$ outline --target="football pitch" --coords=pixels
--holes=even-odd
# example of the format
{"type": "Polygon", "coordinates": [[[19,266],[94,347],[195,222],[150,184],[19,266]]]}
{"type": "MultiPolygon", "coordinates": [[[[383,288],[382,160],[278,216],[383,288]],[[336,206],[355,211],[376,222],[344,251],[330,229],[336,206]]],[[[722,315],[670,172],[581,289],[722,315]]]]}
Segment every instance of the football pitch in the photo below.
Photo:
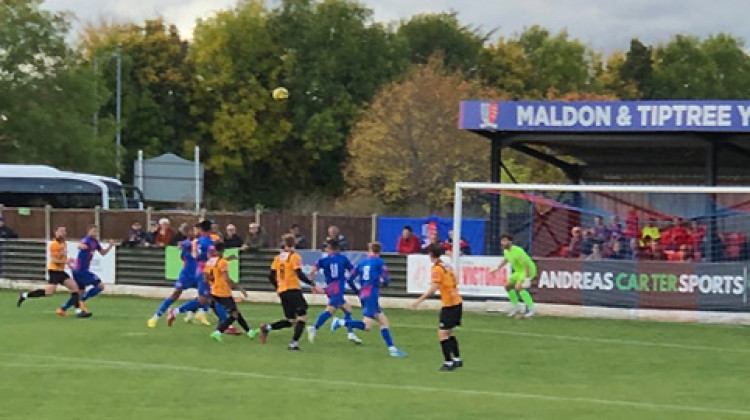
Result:
{"type": "MultiPolygon", "coordinates": [[[[145,323],[160,302],[148,299],[100,296],[88,302],[93,319],[59,318],[53,311],[67,296],[28,300],[20,310],[15,307],[16,292],[2,291],[0,299],[0,419],[233,419],[237,418],[314,419],[456,419],[478,418],[541,419],[750,419],[749,380],[750,340],[747,327],[538,317],[532,320],[511,320],[501,314],[465,313],[464,326],[457,331],[465,366],[454,372],[438,372],[442,359],[436,336],[437,312],[388,310],[396,345],[408,353],[408,358],[390,358],[377,331],[360,333],[365,343],[359,347],[347,341],[345,330],[331,334],[326,324],[312,345],[303,337],[301,353],[285,350],[292,330],[273,331],[266,345],[243,336],[227,336],[222,344],[208,339],[212,328],[178,322],[170,329],[163,318],[157,328],[149,329],[145,323]]],[[[242,303],[241,309],[252,326],[281,318],[281,308],[276,305],[242,303]]],[[[310,307],[310,318],[315,319],[321,307],[310,307]]]]}

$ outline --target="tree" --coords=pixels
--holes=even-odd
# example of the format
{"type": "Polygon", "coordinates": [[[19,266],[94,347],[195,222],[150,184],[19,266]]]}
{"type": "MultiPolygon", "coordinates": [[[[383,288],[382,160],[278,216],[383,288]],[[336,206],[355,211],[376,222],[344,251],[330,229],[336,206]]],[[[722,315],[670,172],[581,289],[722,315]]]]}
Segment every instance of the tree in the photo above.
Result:
{"type": "Polygon", "coordinates": [[[738,39],[726,34],[718,34],[702,41],[695,37],[678,35],[669,42],[656,48],[654,53],[655,61],[653,72],[654,86],[654,98],[663,99],[734,99],[747,98],[750,94],[750,80],[747,76],[750,72],[750,57],[744,52],[744,44],[738,39]]]}
{"type": "Polygon", "coordinates": [[[455,12],[450,13],[426,14],[416,15],[399,26],[397,33],[398,41],[404,43],[409,62],[413,64],[425,64],[436,52],[443,56],[446,68],[450,70],[459,70],[467,74],[473,73],[477,67],[477,60],[485,42],[491,34],[484,34],[475,28],[461,25],[455,12]]]}
{"type": "Polygon", "coordinates": [[[69,28],[68,15],[41,10],[39,0],[7,0],[0,9],[0,107],[0,154],[5,162],[50,164],[61,168],[112,174],[114,166],[110,157],[115,148],[92,136],[91,117],[98,106],[90,71],[80,68],[81,60],[65,43],[69,28]]]}
{"type": "Polygon", "coordinates": [[[287,108],[292,127],[289,137],[283,147],[285,160],[291,177],[290,190],[337,195],[343,191],[342,162],[347,158],[346,139],[364,104],[369,102],[380,86],[400,73],[402,68],[397,61],[399,54],[390,32],[381,25],[371,23],[372,11],[355,2],[340,0],[318,2],[310,0],[284,0],[279,8],[273,11],[268,25],[278,46],[289,66],[281,81],[291,92],[287,108]]]}
{"type": "Polygon", "coordinates": [[[497,91],[484,91],[476,84],[466,81],[458,73],[447,73],[438,59],[433,59],[426,64],[414,66],[402,81],[389,84],[382,88],[354,128],[349,149],[351,158],[347,173],[347,181],[354,190],[361,190],[374,195],[393,208],[403,208],[415,203],[425,204],[430,211],[437,211],[452,203],[455,181],[488,181],[488,167],[489,143],[473,134],[457,129],[457,105],[460,100],[479,96],[487,98],[497,97],[497,91]]]}
{"type": "Polygon", "coordinates": [[[513,99],[520,99],[528,96],[528,75],[532,72],[531,63],[527,60],[525,50],[519,43],[501,37],[496,44],[488,46],[481,51],[478,58],[478,75],[484,84],[494,87],[506,93],[513,99]]]}
{"type": "Polygon", "coordinates": [[[123,151],[121,165],[126,179],[132,179],[133,162],[137,157],[138,150],[144,150],[145,156],[154,156],[168,152],[190,156],[193,150],[187,150],[186,144],[194,144],[198,137],[196,123],[190,117],[189,110],[194,72],[187,60],[188,44],[180,36],[175,25],[167,25],[162,19],[147,20],[142,24],[111,24],[104,21],[97,26],[90,24],[86,26],[81,44],[90,61],[97,60],[99,69],[97,77],[100,82],[98,90],[106,101],[99,115],[112,117],[116,111],[116,98],[112,94],[116,89],[117,78],[114,53],[119,52],[122,57],[122,139],[123,151]]]}
{"type": "Polygon", "coordinates": [[[629,49],[626,55],[625,60],[620,66],[620,78],[624,84],[633,83],[640,93],[640,98],[645,99],[650,99],[653,95],[653,52],[652,48],[643,44],[637,38],[631,40],[629,49]]]}
{"type": "MultiPolygon", "coordinates": [[[[236,8],[218,13],[215,17],[199,22],[195,30],[195,38],[189,61],[196,71],[190,115],[200,122],[200,136],[196,139],[206,152],[207,181],[210,185],[214,203],[246,208],[255,202],[271,205],[279,204],[297,168],[285,159],[295,147],[285,144],[292,126],[286,116],[287,102],[274,101],[271,96],[272,89],[281,85],[280,79],[289,66],[284,51],[273,39],[269,30],[269,13],[261,1],[250,0],[239,3],[236,8]]],[[[292,91],[293,96],[301,93],[292,91]]]]}

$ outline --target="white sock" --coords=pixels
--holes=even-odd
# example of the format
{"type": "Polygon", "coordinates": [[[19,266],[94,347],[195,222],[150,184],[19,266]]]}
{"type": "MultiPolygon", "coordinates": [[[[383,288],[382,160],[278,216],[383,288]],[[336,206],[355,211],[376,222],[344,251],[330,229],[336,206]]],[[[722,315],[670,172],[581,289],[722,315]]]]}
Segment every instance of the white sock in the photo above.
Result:
{"type": "Polygon", "coordinates": [[[392,351],[397,351],[397,348],[395,346],[391,346],[387,349],[389,349],[389,351],[394,352],[392,351]]]}
{"type": "Polygon", "coordinates": [[[23,291],[22,296],[24,299],[28,298],[28,292],[24,292],[23,291]]]}
{"type": "Polygon", "coordinates": [[[78,314],[82,312],[82,309],[78,308],[76,308],[75,310],[75,314],[76,313],[78,314]]]}
{"type": "Polygon", "coordinates": [[[454,357],[453,360],[455,362],[460,362],[461,360],[460,358],[454,357]]]}

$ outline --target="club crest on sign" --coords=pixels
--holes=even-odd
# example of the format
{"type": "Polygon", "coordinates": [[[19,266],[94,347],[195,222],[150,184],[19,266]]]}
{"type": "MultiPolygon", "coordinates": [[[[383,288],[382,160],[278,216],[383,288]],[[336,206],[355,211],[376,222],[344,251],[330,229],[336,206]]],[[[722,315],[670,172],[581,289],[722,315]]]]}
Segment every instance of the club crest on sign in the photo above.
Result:
{"type": "Polygon", "coordinates": [[[485,129],[490,128],[495,129],[499,128],[497,122],[499,114],[499,104],[496,102],[485,102],[481,104],[481,122],[480,128],[485,129]]]}

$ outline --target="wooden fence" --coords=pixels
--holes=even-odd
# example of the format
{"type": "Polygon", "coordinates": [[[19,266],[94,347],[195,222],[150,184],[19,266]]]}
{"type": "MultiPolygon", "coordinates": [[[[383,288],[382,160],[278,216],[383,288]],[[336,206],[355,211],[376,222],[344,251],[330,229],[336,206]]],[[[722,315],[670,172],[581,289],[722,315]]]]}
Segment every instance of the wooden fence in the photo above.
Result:
{"type": "Polygon", "coordinates": [[[245,237],[250,223],[258,222],[266,233],[272,246],[279,241],[282,234],[287,233],[292,224],[297,224],[313,248],[318,248],[326,236],[328,225],[336,225],[347,238],[352,250],[366,250],[368,242],[377,239],[377,214],[369,217],[327,216],[316,213],[299,215],[277,212],[248,212],[236,213],[203,211],[199,216],[192,212],[137,210],[68,209],[42,208],[20,209],[0,206],[0,213],[4,216],[6,225],[14,229],[22,239],[41,239],[50,237],[58,225],[67,227],[69,237],[74,238],[84,236],[88,225],[94,224],[100,226],[101,238],[119,240],[126,238],[133,223],[139,221],[147,229],[151,221],[157,221],[161,218],[168,218],[175,231],[183,221],[192,225],[202,218],[214,220],[221,226],[222,232],[227,224],[234,224],[240,236],[245,237]]]}

